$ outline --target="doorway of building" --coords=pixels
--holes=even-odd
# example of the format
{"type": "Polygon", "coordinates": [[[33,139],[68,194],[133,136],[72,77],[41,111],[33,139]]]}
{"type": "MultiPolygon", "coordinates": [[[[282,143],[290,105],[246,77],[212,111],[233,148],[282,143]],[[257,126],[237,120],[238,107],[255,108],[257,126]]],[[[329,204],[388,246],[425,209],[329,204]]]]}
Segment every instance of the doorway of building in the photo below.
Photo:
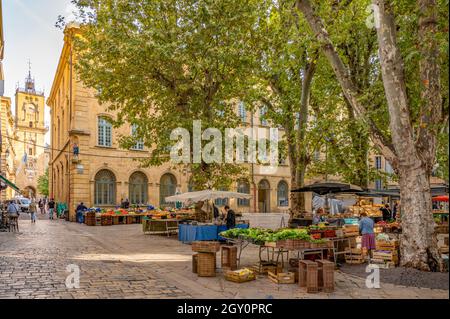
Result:
{"type": "Polygon", "coordinates": [[[264,179],[259,182],[258,187],[258,211],[262,213],[266,213],[270,212],[270,185],[268,181],[264,179]]]}

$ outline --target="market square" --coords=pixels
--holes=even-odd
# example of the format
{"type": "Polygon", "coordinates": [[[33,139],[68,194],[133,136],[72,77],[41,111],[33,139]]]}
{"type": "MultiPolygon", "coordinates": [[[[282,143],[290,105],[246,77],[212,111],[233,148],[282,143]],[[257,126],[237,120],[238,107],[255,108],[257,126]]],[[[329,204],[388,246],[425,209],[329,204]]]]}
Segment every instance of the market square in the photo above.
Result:
{"type": "MultiPolygon", "coordinates": [[[[448,299],[449,126],[448,91],[448,8],[441,2],[422,0],[406,5],[398,1],[370,0],[324,2],[315,0],[259,1],[154,0],[108,1],[0,0],[0,299],[215,299],[219,300],[342,299],[448,299]]],[[[211,308],[192,308],[185,302],[180,313],[210,313],[211,308]]]]}

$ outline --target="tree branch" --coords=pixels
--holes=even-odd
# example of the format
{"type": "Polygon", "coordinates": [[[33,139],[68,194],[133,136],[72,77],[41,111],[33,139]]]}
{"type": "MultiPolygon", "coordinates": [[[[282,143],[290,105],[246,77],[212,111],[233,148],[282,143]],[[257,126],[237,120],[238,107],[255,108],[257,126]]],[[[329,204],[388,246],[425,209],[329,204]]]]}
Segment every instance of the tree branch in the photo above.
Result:
{"type": "Polygon", "coordinates": [[[329,61],[341,86],[343,92],[345,96],[351,104],[356,116],[367,124],[370,129],[371,135],[371,140],[384,156],[392,165],[396,165],[397,161],[397,156],[395,150],[389,142],[388,144],[373,124],[368,121],[367,112],[366,108],[358,101],[358,89],[352,81],[349,73],[335,49],[321,19],[314,13],[309,1],[310,0],[297,0],[297,6],[300,11],[302,11],[307,21],[314,33],[322,48],[323,52],[329,61]]]}

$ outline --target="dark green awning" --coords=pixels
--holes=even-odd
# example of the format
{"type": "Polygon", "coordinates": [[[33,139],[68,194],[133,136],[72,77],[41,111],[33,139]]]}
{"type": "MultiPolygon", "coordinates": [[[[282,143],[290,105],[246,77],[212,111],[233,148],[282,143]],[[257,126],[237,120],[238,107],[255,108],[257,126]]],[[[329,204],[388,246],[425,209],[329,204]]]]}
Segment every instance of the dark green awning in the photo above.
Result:
{"type": "Polygon", "coordinates": [[[7,179],[1,175],[0,176],[0,180],[4,182],[7,185],[16,191],[20,193],[21,193],[20,189],[13,183],[11,182],[7,179]]]}

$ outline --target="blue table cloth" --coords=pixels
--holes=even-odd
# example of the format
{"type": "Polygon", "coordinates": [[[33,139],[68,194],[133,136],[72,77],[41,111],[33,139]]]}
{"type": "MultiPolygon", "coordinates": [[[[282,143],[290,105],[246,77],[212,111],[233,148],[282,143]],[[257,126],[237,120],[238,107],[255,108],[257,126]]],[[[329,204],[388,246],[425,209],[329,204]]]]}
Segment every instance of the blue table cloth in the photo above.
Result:
{"type": "MultiPolygon", "coordinates": [[[[221,232],[227,230],[227,226],[207,225],[199,225],[179,224],[179,241],[183,242],[188,243],[195,241],[223,240],[223,238],[218,235],[221,232]]],[[[238,228],[247,228],[250,226],[247,224],[239,224],[235,226],[238,228]]]]}

